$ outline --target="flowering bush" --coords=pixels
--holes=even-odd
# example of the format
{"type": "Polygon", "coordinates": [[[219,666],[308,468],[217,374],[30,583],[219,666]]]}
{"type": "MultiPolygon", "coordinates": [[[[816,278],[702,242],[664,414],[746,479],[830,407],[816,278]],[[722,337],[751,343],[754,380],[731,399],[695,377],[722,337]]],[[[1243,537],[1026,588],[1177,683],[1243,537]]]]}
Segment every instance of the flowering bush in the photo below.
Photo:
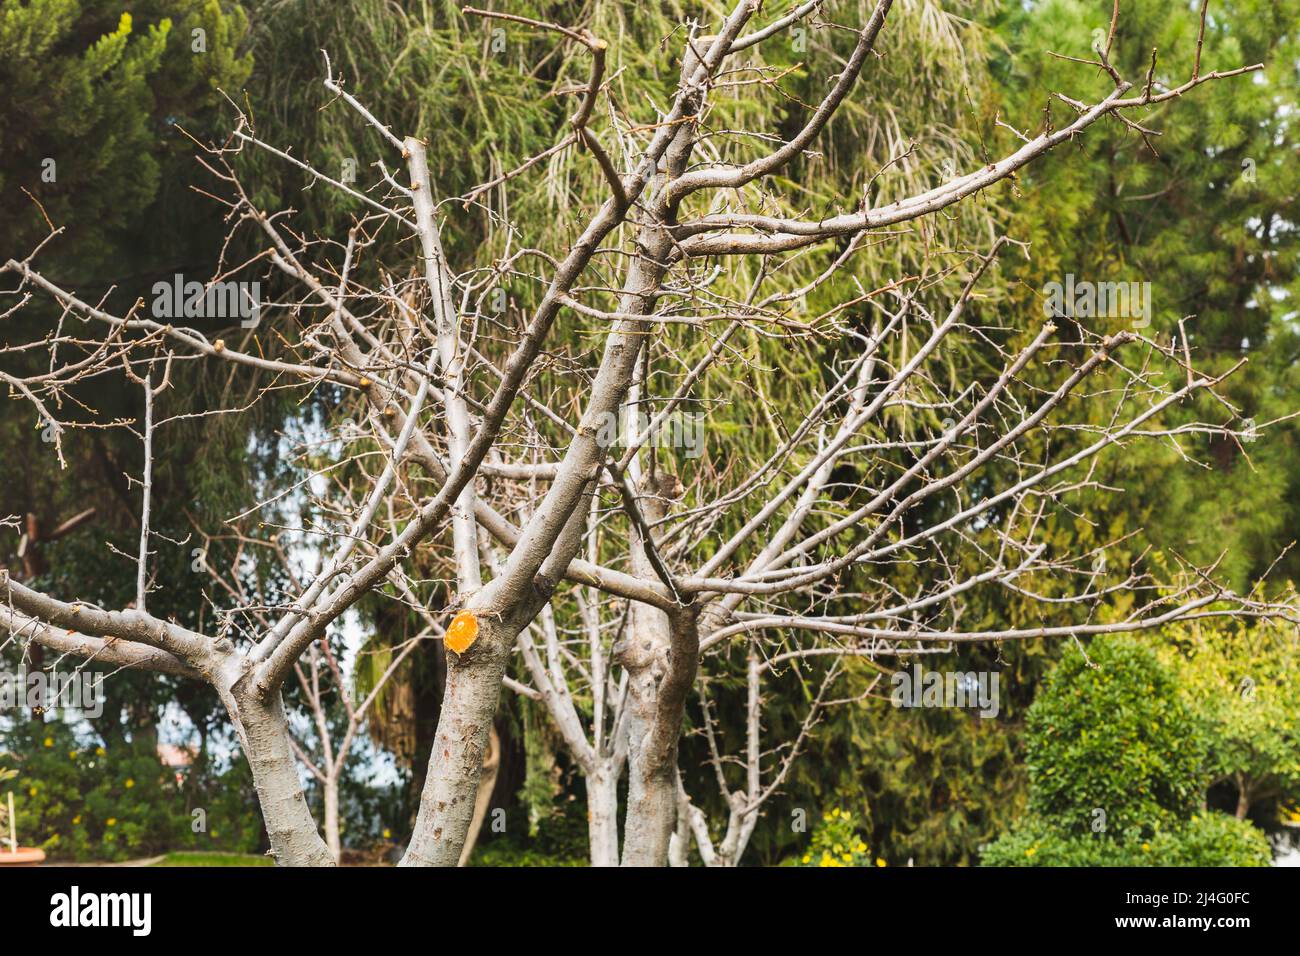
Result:
{"type": "Polygon", "coordinates": [[[18,721],[8,737],[17,756],[17,776],[13,786],[16,808],[28,844],[41,847],[53,858],[120,860],[166,849],[177,839],[184,821],[184,803],[152,749],[123,743],[124,754],[115,753],[110,761],[104,747],[79,745],[71,729],[65,724],[18,721]]]}
{"type": "Polygon", "coordinates": [[[884,859],[872,859],[869,848],[859,831],[857,818],[853,813],[836,808],[823,815],[822,819],[814,828],[808,849],[799,860],[802,866],[828,867],[848,867],[885,866],[884,859]]]}
{"type": "Polygon", "coordinates": [[[237,785],[213,786],[213,790],[236,805],[206,808],[205,829],[194,833],[191,813],[174,772],[161,764],[151,737],[102,745],[79,741],[69,725],[21,720],[6,732],[6,745],[13,753],[15,775],[11,785],[23,843],[43,849],[53,859],[118,861],[185,848],[255,851],[260,841],[260,825],[248,812],[247,796],[237,785]]]}

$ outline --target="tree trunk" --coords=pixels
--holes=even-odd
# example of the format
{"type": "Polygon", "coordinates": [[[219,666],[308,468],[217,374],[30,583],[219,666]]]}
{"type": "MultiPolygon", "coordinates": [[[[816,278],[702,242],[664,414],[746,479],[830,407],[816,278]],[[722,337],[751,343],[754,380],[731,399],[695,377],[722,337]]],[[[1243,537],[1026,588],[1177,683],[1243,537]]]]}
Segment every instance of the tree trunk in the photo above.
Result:
{"type": "MultiPolygon", "coordinates": [[[[432,758],[414,833],[401,865],[455,865],[468,833],[482,757],[509,655],[519,634],[547,602],[582,543],[587,504],[607,452],[598,437],[607,415],[619,412],[631,384],[648,323],[639,319],[620,319],[608,339],[583,417],[549,490],[495,579],[470,600],[479,622],[480,637],[463,655],[449,656],[447,684],[432,758]]],[[[694,124],[682,123],[664,150],[661,170],[649,186],[655,197],[647,203],[648,224],[638,231],[641,254],[631,261],[620,298],[620,311],[637,317],[653,314],[674,244],[666,229],[675,222],[676,204],[666,199],[664,185],[684,172],[694,144],[694,124]]],[[[664,756],[661,734],[655,733],[653,761],[657,764],[664,756]]],[[[683,66],[685,77],[692,77],[698,63],[689,52],[683,66]]],[[[699,109],[702,93],[696,93],[690,110],[699,109]]],[[[672,740],[672,773],[675,768],[676,730],[672,740]]],[[[689,662],[693,680],[695,660],[689,662]]],[[[669,808],[675,794],[669,789],[669,808]]]]}
{"type": "MultiPolygon", "coordinates": [[[[629,674],[626,719],[629,785],[624,837],[623,866],[665,866],[677,819],[677,750],[687,693],[693,683],[698,661],[697,609],[689,606],[671,614],[649,605],[634,603],[629,612],[628,637],[614,648],[616,657],[629,674]]],[[[683,493],[681,483],[675,476],[663,473],[643,479],[640,505],[648,525],[652,526],[667,516],[669,503],[683,493]]],[[[647,578],[654,574],[642,537],[634,530],[630,537],[630,564],[634,574],[647,578]]]]}
{"type": "Polygon", "coordinates": [[[326,844],[336,863],[341,859],[341,843],[339,825],[339,793],[338,780],[336,776],[328,776],[322,783],[324,806],[324,827],[326,844]]]}
{"type": "Polygon", "coordinates": [[[248,687],[250,682],[244,682],[220,694],[239,733],[253,776],[273,855],[279,866],[334,866],[335,857],[319,833],[304,796],[295,757],[292,751],[281,696],[277,690],[269,700],[261,700],[248,687]]]}
{"type": "Polygon", "coordinates": [[[489,806],[498,775],[501,758],[501,741],[494,726],[489,733],[488,748],[484,760],[477,791],[472,819],[467,838],[458,860],[458,865],[463,867],[467,865],[481,831],[489,806]]]}
{"type": "MultiPolygon", "coordinates": [[[[670,841],[676,825],[677,746],[686,693],[694,679],[698,649],[679,646],[680,626],[689,622],[687,638],[696,636],[693,608],[673,617],[663,610],[634,602],[630,609],[628,635],[614,653],[629,675],[627,713],[629,793],[625,819],[623,866],[666,866],[670,841]]],[[[662,185],[683,174],[694,146],[693,125],[683,124],[665,155],[663,179],[652,202],[646,206],[651,221],[641,232],[642,257],[632,262],[619,309],[648,315],[652,313],[673,245],[664,228],[676,222],[676,205],[667,199],[662,185]]],[[[682,495],[682,485],[675,475],[651,473],[642,478],[638,505],[649,528],[667,516],[669,503],[682,495]]],[[[649,581],[658,577],[645,542],[635,526],[629,535],[629,558],[633,573],[649,581]]],[[[699,62],[689,46],[683,61],[683,80],[690,76],[699,62]]]]}
{"type": "Polygon", "coordinates": [[[589,842],[591,862],[592,867],[615,867],[619,864],[617,814],[617,795],[618,775],[611,763],[603,762],[586,776],[585,782],[587,794],[589,842]]]}
{"type": "Polygon", "coordinates": [[[517,632],[508,624],[479,611],[479,637],[463,654],[448,653],[446,684],[429,767],[411,842],[400,866],[457,866],[472,823],[478,786],[510,648],[517,632]]]}
{"type": "MultiPolygon", "coordinates": [[[[629,789],[624,838],[623,866],[663,866],[667,864],[670,842],[676,828],[675,762],[667,766],[633,741],[633,751],[629,755],[629,789]]],[[[675,741],[671,753],[676,756],[675,741]]]]}

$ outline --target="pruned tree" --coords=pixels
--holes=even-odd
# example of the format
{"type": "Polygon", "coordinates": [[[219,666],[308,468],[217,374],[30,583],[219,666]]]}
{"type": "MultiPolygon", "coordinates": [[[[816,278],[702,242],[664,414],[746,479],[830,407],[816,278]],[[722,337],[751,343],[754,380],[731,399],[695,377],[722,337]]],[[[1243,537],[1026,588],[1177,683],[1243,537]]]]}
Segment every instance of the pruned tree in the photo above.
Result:
{"type": "Polygon", "coordinates": [[[455,865],[463,854],[503,683],[544,703],[588,785],[593,864],[657,865],[683,857],[691,834],[708,863],[734,863],[833,693],[840,669],[964,644],[1138,631],[1184,619],[1288,616],[1290,608],[1219,587],[1212,567],[1135,565],[1116,583],[1100,584],[1105,549],[1053,554],[1044,531],[1080,491],[1101,488],[1096,463],[1134,440],[1166,441],[1191,458],[1206,435],[1236,436],[1231,405],[1221,420],[1171,425],[1164,413],[1223,381],[1195,371],[1191,331],[1172,343],[1072,315],[999,315],[976,302],[1012,240],[934,249],[923,269],[871,289],[858,285],[854,265],[875,247],[997,184],[1100,121],[1116,121],[1145,137],[1144,111],[1259,65],[1202,72],[1205,5],[1192,75],[1164,80],[1154,50],[1147,75],[1130,82],[1110,62],[1119,14],[1083,66],[1109,76],[1114,88],[1091,102],[1058,93],[1040,128],[1011,152],[915,193],[889,196],[889,163],[839,211],[801,209],[784,176],[811,150],[877,57],[908,58],[888,42],[892,0],[878,0],[863,24],[835,23],[831,3],[810,0],[768,19],[757,0],[740,0],[710,31],[693,22],[669,37],[677,80],[629,99],[616,93],[609,43],[580,28],[466,8],[496,26],[544,31],[589,53],[591,73],[579,87],[556,90],[576,104],[555,145],[460,197],[440,196],[427,164],[437,133],[399,135],[370,112],[325,58],[325,88],[383,148],[368,189],[261,139],[251,114],[239,111],[232,135],[201,154],[233,231],[256,236],[261,252],[245,262],[218,262],[212,281],[184,294],[193,316],[221,292],[239,302],[258,295],[239,277],[263,276],[279,293],[228,341],[137,304],[119,315],[40,272],[38,249],[4,264],[8,318],[35,296],[52,298],[65,315],[41,342],[8,344],[1,355],[49,354],[45,372],[0,375],[34,409],[56,452],[75,428],[127,426],[74,406],[72,387],[123,372],[143,387],[145,460],[136,606],[112,611],[37,591],[0,571],[0,622],[23,646],[206,681],[216,689],[241,737],[277,861],[290,866],[334,863],[304,800],[280,690],[295,674],[313,688],[323,638],[366,596],[403,603],[443,634],[449,660],[438,728],[406,865],[455,865]],[[150,615],[150,448],[159,438],[169,373],[190,361],[233,363],[271,389],[329,390],[363,422],[339,437],[355,469],[322,463],[296,486],[265,493],[251,510],[299,511],[293,545],[319,557],[319,572],[268,596],[232,589],[217,607],[214,633],[200,633],[150,615]],[[725,90],[738,83],[780,90],[780,74],[750,57],[790,30],[850,31],[853,46],[821,98],[785,136],[729,124],[725,90]],[[731,810],[719,840],[678,781],[678,748],[691,692],[700,691],[708,734],[709,668],[724,668],[734,650],[744,662],[743,784],[735,785],[725,740],[712,740],[717,779],[731,810]],[[345,238],[296,232],[290,210],[263,210],[237,172],[243,151],[263,150],[364,207],[345,238]],[[601,205],[576,209],[547,249],[522,243],[533,231],[509,220],[509,188],[566,150],[580,154],[606,187],[601,205]],[[761,461],[728,462],[727,447],[704,449],[691,429],[710,421],[712,385],[742,379],[771,452],[761,461]],[[780,375],[754,345],[819,348],[825,373],[792,422],[763,397],[780,375]],[[765,687],[793,668],[807,668],[817,686],[797,738],[764,746],[765,687]],[[489,219],[498,245],[470,268],[454,271],[442,247],[446,220],[472,211],[489,219]],[[991,627],[965,619],[966,599],[978,589],[1006,589],[1039,607],[1038,621],[991,627]],[[964,381],[946,373],[955,342],[986,351],[991,373],[964,381]],[[1082,402],[1104,404],[1108,423],[1096,428],[1071,412],[1082,402]],[[1123,372],[1120,386],[1088,391],[1089,376],[1106,366],[1123,372]],[[1033,363],[1055,380],[1048,389],[1023,374],[1033,363]],[[620,836],[617,783],[629,779],[620,836]]]}

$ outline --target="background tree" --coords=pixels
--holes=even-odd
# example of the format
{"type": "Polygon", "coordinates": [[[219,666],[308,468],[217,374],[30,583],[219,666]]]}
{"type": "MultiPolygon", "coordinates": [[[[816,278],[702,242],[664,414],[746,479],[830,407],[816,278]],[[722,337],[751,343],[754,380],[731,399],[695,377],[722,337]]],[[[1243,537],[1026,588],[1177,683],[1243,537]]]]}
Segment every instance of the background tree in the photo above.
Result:
{"type": "MultiPolygon", "coordinates": [[[[1295,437],[1287,416],[1296,406],[1294,309],[1296,233],[1290,226],[1297,189],[1296,136],[1289,116],[1297,99],[1297,17],[1291,4],[1265,1],[1212,6],[1206,29],[1224,55],[1266,64],[1260,79],[1237,90],[1218,89],[1188,105],[1188,121],[1155,126],[1161,135],[1146,138],[1130,127],[1106,127],[1023,171],[993,210],[1010,234],[1030,242],[1031,255],[1007,260],[1009,301],[993,299],[987,310],[1041,307],[1043,286],[1071,272],[1079,279],[1149,281],[1153,292],[1153,333],[1173,341],[1184,318],[1193,356],[1208,369],[1224,369],[1245,356],[1249,361],[1225,392],[1251,440],[1198,443],[1200,467],[1190,466],[1170,447],[1147,443],[1103,465],[1102,484],[1120,489],[1082,521],[1062,512],[1055,525],[1061,546],[1113,542],[1105,575],[1123,574],[1134,561],[1148,560],[1137,541],[1158,541],[1167,552],[1209,561],[1223,555],[1222,569],[1234,588],[1248,589],[1272,568],[1271,589],[1293,576],[1295,437]]],[[[1007,644],[981,664],[1011,670],[996,725],[944,711],[829,713],[822,739],[860,741],[835,763],[852,768],[833,784],[841,804],[865,809],[873,825],[871,843],[893,859],[947,864],[977,860],[978,847],[1006,827],[1027,799],[1021,763],[1023,714],[1056,647],[1007,644]],[[953,798],[951,782],[982,779],[985,786],[953,798]],[[886,748],[880,760],[864,756],[872,745],[886,748]]],[[[998,122],[1039,109],[1059,114],[1049,97],[1077,68],[1048,51],[1090,59],[1097,32],[1109,30],[1113,4],[1055,1],[1000,5],[983,22],[997,37],[988,47],[989,93],[972,108],[976,150],[1015,140],[998,122]]],[[[1158,81],[1170,82],[1166,69],[1189,68],[1195,56],[1196,19],[1175,3],[1123,3],[1110,58],[1124,70],[1143,73],[1153,47],[1159,48],[1158,81]]],[[[989,374],[977,345],[955,354],[965,377],[989,374]]],[[[825,806],[828,781],[820,777],[788,806],[825,806]]],[[[1033,606],[1008,599],[987,607],[996,619],[1021,619],[1033,606]]],[[[1231,413],[1196,401],[1178,410],[1186,419],[1231,413]]]]}
{"type": "Polygon", "coordinates": [[[1300,678],[1295,634],[1290,629],[1267,627],[1174,628],[1163,650],[1177,672],[1190,709],[1208,730],[1207,787],[1211,799],[1226,791],[1223,808],[1242,821],[1250,815],[1270,827],[1276,824],[1280,812],[1300,799],[1300,678]]]}

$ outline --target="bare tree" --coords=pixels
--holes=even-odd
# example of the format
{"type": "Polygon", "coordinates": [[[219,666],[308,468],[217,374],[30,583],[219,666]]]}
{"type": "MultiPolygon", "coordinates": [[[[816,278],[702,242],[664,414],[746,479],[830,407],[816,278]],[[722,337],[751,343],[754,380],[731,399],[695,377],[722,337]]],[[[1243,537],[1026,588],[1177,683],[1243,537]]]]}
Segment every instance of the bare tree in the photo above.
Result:
{"type": "MultiPolygon", "coordinates": [[[[1104,452],[1142,438],[1189,448],[1198,435],[1233,435],[1230,405],[1222,422],[1170,425],[1166,412],[1222,381],[1196,373],[1185,335],[1177,348],[1129,329],[1093,330],[1078,322],[1015,315],[996,328],[970,317],[979,286],[1009,242],[945,252],[926,270],[871,290],[854,285],[854,259],[914,223],[987,189],[1104,119],[1148,133],[1133,117],[1209,82],[1258,70],[1259,65],[1202,74],[1199,61],[1185,82],[1162,84],[1155,66],[1135,85],[1109,63],[1110,39],[1087,64],[1112,77],[1114,89],[1094,103],[1057,95],[1069,112],[996,161],[878,206],[867,195],[832,215],[801,215],[771,197],[779,176],[818,139],[876,57],[909,55],[887,47],[891,0],[879,0],[866,23],[849,27],[820,19],[825,3],[810,0],[759,26],[761,2],[740,0],[713,33],[686,25],[675,92],[642,123],[609,84],[608,44],[585,30],[467,7],[467,13],[552,33],[590,54],[591,72],[558,144],[462,197],[438,197],[422,138],[395,133],[353,96],[325,58],[325,87],[385,143],[374,188],[361,190],[260,139],[248,115],[201,160],[219,184],[231,228],[255,230],[265,251],[246,263],[220,263],[206,293],[237,276],[274,272],[291,291],[260,311],[295,332],[226,342],[146,310],[144,300],[118,315],[37,271],[40,248],[0,269],[17,282],[6,317],[37,295],[55,300],[65,317],[44,340],[4,351],[48,350],[48,372],[0,377],[32,405],[60,454],[64,433],[87,423],[60,415],[71,385],[126,371],[147,394],[137,606],[114,612],[38,592],[0,571],[0,623],[26,647],[203,680],[215,687],[244,743],[276,860],[285,865],[331,865],[338,849],[321,838],[303,795],[280,689],[295,674],[316,699],[324,636],[367,594],[416,608],[448,646],[446,689],[407,865],[453,865],[462,859],[502,683],[543,702],[588,784],[593,864],[654,865],[682,859],[689,834],[709,864],[739,861],[765,802],[782,784],[848,660],[912,655],[966,643],[1122,632],[1217,615],[1279,616],[1289,609],[1222,590],[1209,568],[1183,567],[1171,582],[1136,568],[1119,585],[1099,585],[1097,553],[1051,554],[1043,526],[1055,505],[1100,484],[1091,470],[1104,452]],[[295,529],[321,566],[284,601],[231,592],[216,634],[201,634],[148,614],[150,466],[169,362],[236,362],[273,389],[335,387],[358,400],[365,423],[345,438],[366,466],[295,529]],[[730,469],[718,448],[690,475],[676,473],[657,452],[707,400],[706,382],[736,373],[737,343],[747,336],[817,340],[832,351],[823,388],[807,397],[798,423],[780,421],[754,399],[776,451],[750,472],[730,469]],[[771,148],[769,132],[710,128],[714,94],[745,70],[740,54],[803,24],[853,32],[853,49],[794,135],[771,148]],[[578,151],[606,186],[602,204],[578,210],[561,248],[522,247],[503,207],[486,207],[506,252],[456,272],[443,249],[444,222],[565,151],[578,151]],[[714,741],[716,777],[732,811],[718,842],[678,781],[678,746],[685,712],[700,671],[738,646],[746,667],[744,785],[730,784],[721,742],[714,741]],[[343,240],[297,233],[287,211],[263,211],[235,175],[238,153],[259,148],[349,195],[367,209],[343,240]],[[764,681],[792,661],[828,664],[798,739],[763,747],[764,681]],[[963,602],[977,589],[1007,589],[1042,604],[1042,626],[988,629],[966,625],[963,602]],[[936,373],[946,344],[963,338],[993,350],[1001,369],[990,381],[953,383],[936,373]],[[559,317],[600,329],[600,357],[559,342],[559,317]],[[1104,366],[1124,371],[1122,387],[1088,395],[1082,383],[1104,366]],[[1107,404],[1107,423],[1097,428],[1068,414],[1078,399],[1107,404]],[[508,284],[538,290],[526,311],[497,308],[508,284]],[[809,279],[791,280],[811,249],[834,247],[809,279]],[[699,345],[697,360],[658,345],[670,331],[699,345]],[[908,564],[926,569],[916,590],[903,592],[894,571],[908,564]],[[1137,596],[1122,614],[1096,613],[1120,589],[1137,596]],[[618,833],[616,783],[628,773],[624,832],[618,833]],[[1046,389],[1025,374],[1033,365],[1054,379],[1046,389]],[[530,683],[507,673],[517,651],[530,683]],[[897,427],[907,416],[942,428],[897,427]]],[[[330,780],[348,743],[317,772],[330,780]]],[[[742,373],[759,380],[774,373],[752,362],[742,373]]],[[[349,735],[366,707],[350,710],[349,735]]]]}

